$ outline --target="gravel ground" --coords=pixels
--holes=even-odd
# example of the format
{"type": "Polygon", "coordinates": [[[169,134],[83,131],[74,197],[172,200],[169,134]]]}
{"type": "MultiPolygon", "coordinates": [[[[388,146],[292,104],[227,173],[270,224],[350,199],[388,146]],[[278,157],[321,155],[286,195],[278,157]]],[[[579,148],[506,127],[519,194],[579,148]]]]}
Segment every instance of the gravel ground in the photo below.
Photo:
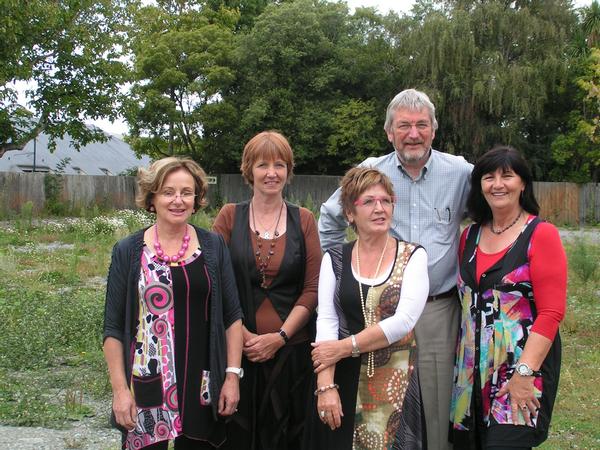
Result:
{"type": "Polygon", "coordinates": [[[0,449],[5,450],[57,450],[70,449],[93,450],[119,450],[121,438],[117,430],[110,428],[108,421],[110,412],[110,402],[101,402],[89,400],[85,404],[95,409],[95,416],[87,417],[82,420],[68,423],[65,428],[59,430],[40,427],[26,427],[0,426],[0,449]]]}
{"type": "Polygon", "coordinates": [[[596,244],[600,243],[600,230],[598,227],[593,229],[578,229],[580,230],[572,229],[559,229],[560,235],[563,241],[572,241],[579,238],[584,240],[584,241],[596,244]]]}
{"type": "Polygon", "coordinates": [[[0,448],[8,450],[61,450],[65,449],[106,450],[116,450],[120,448],[120,434],[107,428],[99,429],[90,425],[84,420],[74,425],[69,430],[57,430],[38,427],[20,427],[0,426],[0,448]]]}

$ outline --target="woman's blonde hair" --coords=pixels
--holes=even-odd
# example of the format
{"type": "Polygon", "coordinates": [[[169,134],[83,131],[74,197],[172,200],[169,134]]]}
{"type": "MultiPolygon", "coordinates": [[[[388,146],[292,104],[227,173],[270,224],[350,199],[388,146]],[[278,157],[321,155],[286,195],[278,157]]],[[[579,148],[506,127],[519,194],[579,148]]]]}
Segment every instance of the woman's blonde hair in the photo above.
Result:
{"type": "MultiPolygon", "coordinates": [[[[371,187],[378,185],[382,186],[388,195],[393,198],[394,194],[392,183],[388,176],[376,169],[368,167],[356,167],[347,171],[340,183],[341,191],[340,204],[345,215],[356,212],[355,202],[360,196],[364,192],[371,187]]],[[[356,232],[356,225],[352,221],[350,225],[356,232]]]]}
{"type": "Polygon", "coordinates": [[[184,169],[193,177],[195,185],[194,213],[205,206],[207,189],[206,174],[199,164],[187,157],[167,157],[156,161],[151,164],[148,169],[140,168],[138,170],[137,178],[138,192],[136,196],[136,205],[148,211],[153,212],[153,201],[154,195],[158,193],[163,186],[165,178],[171,173],[179,169],[184,169]]]}
{"type": "Polygon", "coordinates": [[[293,175],[294,160],[293,159],[293,153],[290,145],[286,138],[280,133],[275,131],[264,131],[252,137],[244,147],[240,169],[243,177],[248,185],[252,186],[254,181],[252,171],[254,164],[259,160],[276,160],[280,159],[286,163],[287,167],[287,182],[289,183],[293,175]]]}

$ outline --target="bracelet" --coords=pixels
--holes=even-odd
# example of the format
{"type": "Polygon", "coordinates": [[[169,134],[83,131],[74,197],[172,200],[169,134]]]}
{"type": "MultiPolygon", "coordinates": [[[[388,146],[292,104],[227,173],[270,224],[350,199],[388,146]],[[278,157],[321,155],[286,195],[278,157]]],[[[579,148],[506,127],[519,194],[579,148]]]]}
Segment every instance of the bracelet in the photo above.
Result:
{"type": "Polygon", "coordinates": [[[282,329],[280,329],[278,333],[284,339],[284,343],[287,344],[289,340],[289,338],[286,332],[282,329]]]}
{"type": "Polygon", "coordinates": [[[314,396],[317,396],[324,392],[325,392],[328,390],[335,389],[339,389],[339,385],[335,383],[333,383],[331,384],[319,387],[314,391],[314,396]]]}
{"type": "Polygon", "coordinates": [[[354,357],[359,357],[361,353],[357,343],[355,335],[350,335],[352,346],[351,356],[354,357]]]}

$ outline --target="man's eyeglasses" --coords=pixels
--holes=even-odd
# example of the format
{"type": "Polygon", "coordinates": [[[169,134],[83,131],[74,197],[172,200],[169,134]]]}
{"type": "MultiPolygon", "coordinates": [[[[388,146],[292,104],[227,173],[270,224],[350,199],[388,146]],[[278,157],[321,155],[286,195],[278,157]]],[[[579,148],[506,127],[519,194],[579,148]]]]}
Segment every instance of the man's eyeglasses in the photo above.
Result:
{"type": "Polygon", "coordinates": [[[398,123],[396,127],[399,131],[403,132],[407,132],[411,130],[413,126],[414,128],[415,126],[418,131],[424,131],[428,130],[431,126],[430,122],[425,121],[421,121],[414,123],[406,122],[402,122],[398,123]]]}
{"type": "Polygon", "coordinates": [[[170,201],[171,201],[175,200],[178,195],[180,197],[182,201],[188,201],[192,200],[196,197],[195,193],[190,191],[186,191],[179,193],[169,190],[165,190],[167,191],[161,191],[159,195],[170,201]]]}
{"type": "Polygon", "coordinates": [[[394,198],[389,196],[366,196],[358,199],[354,202],[354,206],[361,206],[369,208],[374,208],[377,202],[379,202],[383,208],[391,208],[394,203],[394,198]]]}

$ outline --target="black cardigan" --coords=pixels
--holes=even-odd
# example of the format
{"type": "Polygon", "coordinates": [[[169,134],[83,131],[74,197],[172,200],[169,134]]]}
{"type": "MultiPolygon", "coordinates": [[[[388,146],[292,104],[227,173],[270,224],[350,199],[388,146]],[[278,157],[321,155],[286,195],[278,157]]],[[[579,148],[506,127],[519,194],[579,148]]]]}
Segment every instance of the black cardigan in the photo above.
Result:
{"type": "MultiPolygon", "coordinates": [[[[210,394],[213,399],[218,399],[224,381],[227,356],[225,330],[236,321],[242,318],[237,289],[230,258],[229,252],[221,236],[194,226],[201,246],[211,284],[210,331],[209,339],[210,347],[209,364],[211,373],[210,394]]],[[[129,384],[131,377],[131,362],[128,356],[135,336],[136,323],[138,315],[138,291],[137,284],[140,277],[144,230],[142,229],[116,243],[113,248],[107,283],[104,321],[103,340],[112,337],[122,342],[124,349],[123,355],[126,379],[129,384]]],[[[218,402],[212,402],[213,414],[216,419],[218,402]]]]}

